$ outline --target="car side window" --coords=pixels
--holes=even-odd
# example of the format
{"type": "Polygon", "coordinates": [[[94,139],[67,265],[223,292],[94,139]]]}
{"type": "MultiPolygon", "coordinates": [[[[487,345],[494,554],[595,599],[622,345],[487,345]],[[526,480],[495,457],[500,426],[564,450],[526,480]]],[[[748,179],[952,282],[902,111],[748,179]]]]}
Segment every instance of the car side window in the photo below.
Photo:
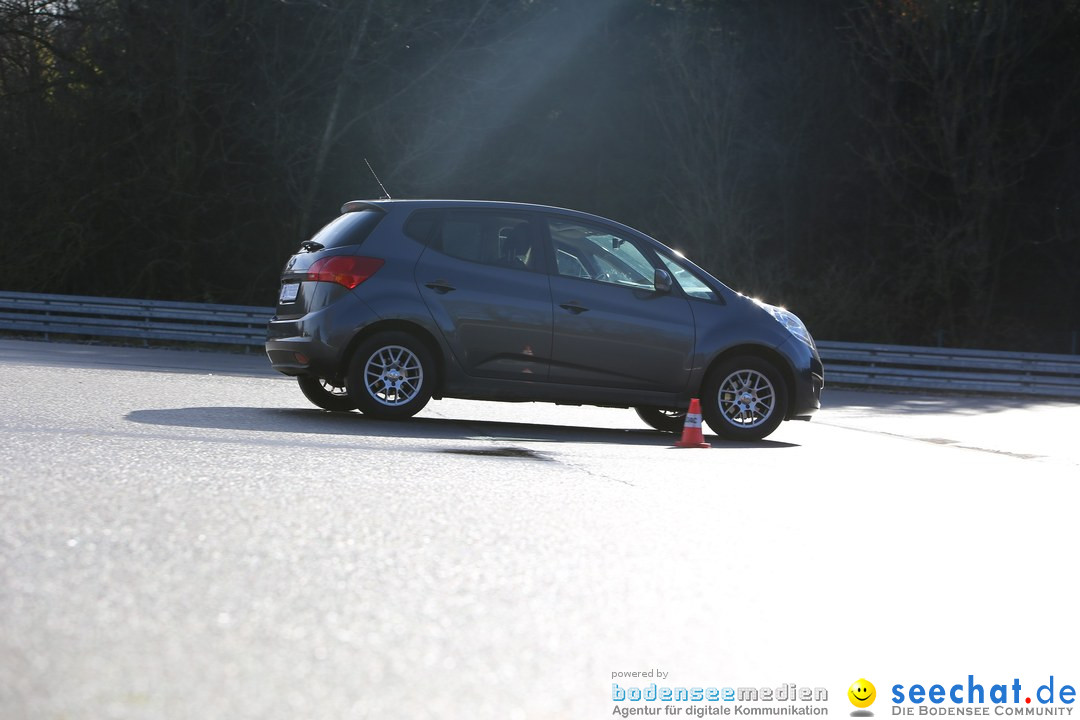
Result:
{"type": "Polygon", "coordinates": [[[541,266],[540,254],[531,224],[527,216],[500,212],[463,210],[449,210],[442,213],[432,234],[430,244],[433,249],[454,258],[488,265],[525,270],[539,270],[541,266]]]}
{"type": "Polygon", "coordinates": [[[660,259],[682,289],[689,297],[710,300],[716,300],[718,295],[710,288],[690,270],[684,267],[675,260],[660,253],[660,259]]]}
{"type": "Polygon", "coordinates": [[[654,286],[654,268],[652,264],[634,242],[608,229],[558,217],[547,217],[547,224],[555,254],[558,275],[651,290],[654,286]]]}
{"type": "Polygon", "coordinates": [[[405,234],[415,240],[422,243],[427,243],[430,238],[439,218],[439,211],[435,210],[420,210],[413,213],[406,222],[403,228],[405,234]]]}

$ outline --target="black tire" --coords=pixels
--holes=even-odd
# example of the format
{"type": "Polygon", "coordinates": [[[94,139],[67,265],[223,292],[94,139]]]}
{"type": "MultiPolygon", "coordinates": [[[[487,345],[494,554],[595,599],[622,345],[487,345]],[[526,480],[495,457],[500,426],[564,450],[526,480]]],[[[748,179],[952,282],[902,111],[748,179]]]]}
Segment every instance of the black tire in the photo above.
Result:
{"type": "Polygon", "coordinates": [[[686,410],[679,411],[652,407],[636,407],[635,411],[642,421],[658,431],[669,433],[680,433],[684,427],[686,415],[686,410]]]}
{"type": "Polygon", "coordinates": [[[703,417],[713,431],[723,438],[738,441],[757,441],[771,434],[786,416],[788,405],[787,387],[779,370],[769,361],[753,356],[739,356],[726,361],[711,371],[703,386],[701,401],[703,417]]]}
{"type": "Polygon", "coordinates": [[[342,412],[346,412],[356,409],[356,404],[349,396],[345,387],[336,385],[329,381],[311,376],[298,376],[297,378],[300,388],[306,397],[315,405],[326,410],[342,412]]]}
{"type": "Polygon", "coordinates": [[[411,418],[422,409],[430,399],[435,385],[435,363],[426,345],[411,334],[399,331],[391,331],[374,335],[361,343],[353,354],[346,380],[349,396],[361,412],[374,418],[395,420],[411,418]]]}

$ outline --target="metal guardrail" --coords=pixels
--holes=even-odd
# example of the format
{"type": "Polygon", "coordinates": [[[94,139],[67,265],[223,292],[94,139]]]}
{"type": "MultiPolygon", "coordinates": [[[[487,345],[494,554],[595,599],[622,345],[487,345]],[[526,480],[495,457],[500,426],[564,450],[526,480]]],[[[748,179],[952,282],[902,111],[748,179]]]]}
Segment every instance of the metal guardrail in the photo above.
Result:
{"type": "Polygon", "coordinates": [[[834,342],[818,342],[818,348],[826,368],[826,383],[852,386],[1038,396],[1061,398],[1080,398],[1080,356],[1015,352],[834,342]]]}
{"type": "MultiPolygon", "coordinates": [[[[1059,398],[1080,398],[1080,356],[835,342],[818,342],[818,349],[826,366],[826,384],[873,388],[1023,395],[1059,398]]],[[[158,341],[262,347],[265,337],[265,328],[275,309],[262,307],[40,294],[0,291],[0,331],[50,336],[119,337],[158,341]]]]}
{"type": "Polygon", "coordinates": [[[0,331],[46,335],[64,335],[98,337],[118,337],[148,340],[248,346],[261,346],[265,339],[266,325],[275,310],[262,307],[60,295],[55,295],[0,291],[0,331]]]}

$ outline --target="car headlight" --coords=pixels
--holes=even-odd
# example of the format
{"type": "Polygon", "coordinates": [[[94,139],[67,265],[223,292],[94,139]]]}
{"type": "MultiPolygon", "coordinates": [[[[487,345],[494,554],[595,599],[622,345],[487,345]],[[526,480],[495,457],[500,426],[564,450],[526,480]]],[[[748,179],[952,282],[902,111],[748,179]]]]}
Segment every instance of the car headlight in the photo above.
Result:
{"type": "Polygon", "coordinates": [[[812,348],[816,348],[814,341],[807,328],[803,322],[794,314],[782,308],[756,300],[755,301],[758,305],[772,314],[772,316],[794,336],[812,348]]]}

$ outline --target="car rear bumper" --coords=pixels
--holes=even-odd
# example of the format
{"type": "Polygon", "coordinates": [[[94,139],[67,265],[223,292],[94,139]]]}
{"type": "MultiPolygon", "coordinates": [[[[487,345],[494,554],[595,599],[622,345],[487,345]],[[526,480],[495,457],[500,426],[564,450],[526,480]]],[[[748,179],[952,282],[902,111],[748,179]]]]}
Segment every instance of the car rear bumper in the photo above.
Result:
{"type": "Polygon", "coordinates": [[[332,304],[295,319],[280,319],[276,316],[268,323],[265,350],[272,367],[281,373],[292,376],[309,375],[335,380],[342,380],[344,350],[353,337],[364,327],[379,319],[366,304],[354,295],[347,294],[332,304]]]}
{"type": "MultiPolygon", "coordinates": [[[[307,338],[299,336],[290,336],[276,337],[272,339],[268,336],[265,348],[272,367],[276,370],[284,374],[293,376],[298,375],[311,374],[311,360],[314,355],[318,366],[320,356],[324,354],[325,348],[314,343],[312,338],[307,338]]],[[[274,328],[280,334],[281,328],[274,328]]]]}

